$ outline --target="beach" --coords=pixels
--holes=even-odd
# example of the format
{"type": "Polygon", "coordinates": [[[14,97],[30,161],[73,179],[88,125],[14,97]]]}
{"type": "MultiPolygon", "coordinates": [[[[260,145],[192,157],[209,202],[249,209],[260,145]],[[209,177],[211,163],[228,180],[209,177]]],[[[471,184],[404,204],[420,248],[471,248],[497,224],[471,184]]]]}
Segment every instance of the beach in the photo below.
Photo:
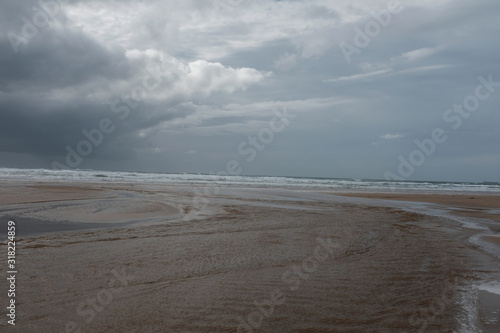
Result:
{"type": "Polygon", "coordinates": [[[75,0],[0,0],[0,333],[500,333],[500,65],[499,61],[500,1],[322,0],[89,1],[75,0]]]}
{"type": "MultiPolygon", "coordinates": [[[[6,249],[7,221],[14,220],[19,232],[16,239],[17,264],[16,326],[1,321],[2,331],[13,332],[498,332],[500,328],[499,207],[499,194],[360,193],[253,186],[220,186],[208,188],[200,185],[3,181],[0,196],[2,248],[6,249]]],[[[2,277],[1,290],[8,290],[6,279],[2,277]]]]}

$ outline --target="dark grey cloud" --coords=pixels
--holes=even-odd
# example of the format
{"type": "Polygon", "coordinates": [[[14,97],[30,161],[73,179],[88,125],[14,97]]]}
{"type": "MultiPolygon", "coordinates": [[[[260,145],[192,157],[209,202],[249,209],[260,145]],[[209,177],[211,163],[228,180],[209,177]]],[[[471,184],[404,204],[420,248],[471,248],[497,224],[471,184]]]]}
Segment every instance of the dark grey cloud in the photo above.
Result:
{"type": "Polygon", "coordinates": [[[51,89],[84,84],[99,78],[116,80],[117,79],[128,79],[133,69],[132,64],[128,63],[122,52],[107,49],[95,42],[79,31],[65,31],[61,32],[41,31],[33,40],[23,47],[21,51],[15,55],[9,41],[3,39],[1,43],[0,59],[3,65],[0,71],[0,89],[5,92],[16,92],[20,90],[46,91],[51,89]]]}
{"type": "Polygon", "coordinates": [[[42,26],[15,51],[11,44],[12,34],[22,35],[25,18],[31,21],[40,11],[39,1],[2,1],[0,18],[0,166],[51,167],[52,161],[65,162],[68,146],[74,150],[85,137],[82,131],[97,129],[104,118],[110,119],[114,128],[77,167],[131,170],[185,172],[218,172],[231,159],[242,160],[245,174],[259,174],[378,178],[398,167],[398,156],[408,156],[415,148],[415,140],[424,140],[436,128],[443,128],[449,138],[410,176],[415,179],[486,180],[498,181],[500,129],[500,86],[456,131],[443,118],[445,111],[474,93],[480,75],[500,81],[498,33],[500,29],[499,3],[493,0],[467,1],[401,1],[403,12],[391,16],[391,21],[347,62],[339,46],[343,41],[354,45],[356,27],[362,29],[374,19],[371,13],[388,9],[387,1],[244,1],[237,7],[233,1],[222,6],[220,1],[67,1],[46,27],[42,26]],[[245,157],[238,153],[238,145],[266,127],[275,109],[286,108],[297,117],[250,163],[244,162],[245,157]]]}

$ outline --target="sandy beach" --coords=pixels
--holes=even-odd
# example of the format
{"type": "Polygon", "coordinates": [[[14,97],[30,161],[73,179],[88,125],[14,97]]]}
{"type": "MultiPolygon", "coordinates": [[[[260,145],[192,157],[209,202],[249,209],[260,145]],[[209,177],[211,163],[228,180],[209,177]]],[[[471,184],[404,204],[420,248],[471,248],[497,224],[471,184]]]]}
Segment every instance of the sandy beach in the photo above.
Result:
{"type": "Polygon", "coordinates": [[[454,214],[465,216],[490,219],[500,222],[500,195],[450,194],[416,194],[400,193],[396,194],[380,193],[338,193],[338,195],[356,197],[375,199],[392,200],[418,202],[423,202],[445,206],[452,210],[454,214]]]}
{"type": "MultiPolygon", "coordinates": [[[[5,316],[0,323],[2,332],[370,332],[498,332],[500,328],[499,292],[500,278],[499,258],[495,254],[499,247],[498,205],[500,196],[420,194],[344,194],[273,188],[223,187],[202,196],[195,186],[168,185],[86,184],[4,182],[0,191],[0,205],[2,248],[6,249],[6,227],[9,220],[15,221],[18,231],[16,244],[17,258],[16,327],[6,325],[5,316]],[[427,203],[444,212],[440,215],[420,212],[418,202],[427,203]],[[463,218],[484,229],[468,227],[462,223],[463,218]],[[397,206],[396,200],[407,206],[397,206]]],[[[0,290],[9,290],[3,269],[0,290]]]]}
{"type": "Polygon", "coordinates": [[[246,0],[164,1],[0,0],[0,333],[500,333],[500,76],[499,65],[500,1],[246,0]]]}

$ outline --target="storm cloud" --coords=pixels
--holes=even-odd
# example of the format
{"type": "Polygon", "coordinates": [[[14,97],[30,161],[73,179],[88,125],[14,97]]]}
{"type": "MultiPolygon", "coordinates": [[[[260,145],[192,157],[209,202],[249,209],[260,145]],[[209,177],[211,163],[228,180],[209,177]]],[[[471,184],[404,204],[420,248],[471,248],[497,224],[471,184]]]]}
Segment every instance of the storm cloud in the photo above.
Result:
{"type": "Polygon", "coordinates": [[[434,129],[442,129],[447,138],[421,160],[407,179],[426,180],[499,181],[500,157],[498,147],[500,140],[500,66],[499,61],[500,4],[497,0],[393,1],[301,0],[291,1],[251,0],[127,1],[32,0],[26,1],[4,0],[0,6],[0,167],[53,168],[55,164],[69,168],[171,172],[219,172],[232,158],[241,161],[244,174],[370,178],[383,179],[388,171],[396,174],[402,158],[409,160],[419,143],[431,137],[434,129]],[[294,116],[284,131],[276,133],[250,164],[237,149],[241,143],[258,135],[274,116],[277,109],[294,116]],[[468,96],[475,96],[477,86],[489,78],[491,88],[473,111],[458,112],[454,105],[467,103],[468,96]],[[80,155],[81,160],[67,159],[70,151],[80,155]]]}

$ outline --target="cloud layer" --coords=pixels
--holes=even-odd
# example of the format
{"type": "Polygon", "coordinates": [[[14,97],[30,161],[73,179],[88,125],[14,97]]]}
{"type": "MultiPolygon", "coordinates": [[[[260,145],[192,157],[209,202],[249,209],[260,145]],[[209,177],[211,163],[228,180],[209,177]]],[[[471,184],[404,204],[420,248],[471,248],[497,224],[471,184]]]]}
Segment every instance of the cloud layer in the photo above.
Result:
{"type": "Polygon", "coordinates": [[[106,118],[114,126],[79,164],[78,168],[91,168],[171,172],[219,172],[231,159],[242,159],[237,148],[239,143],[258,134],[274,116],[274,111],[284,109],[296,116],[283,133],[278,133],[252,163],[242,164],[244,174],[258,174],[372,178],[383,178],[385,172],[397,170],[400,155],[406,157],[416,148],[415,141],[427,138],[435,128],[443,128],[449,138],[408,178],[438,180],[499,181],[500,86],[454,131],[443,117],[446,111],[473,94],[480,76],[500,82],[498,33],[500,29],[500,3],[492,0],[406,1],[396,3],[402,9],[383,24],[383,18],[393,5],[387,1],[316,1],[224,0],[151,1],[5,0],[0,15],[0,166],[50,168],[54,160],[65,166],[69,147],[78,153],[78,144],[106,118]],[[357,48],[347,61],[341,46],[347,44],[357,48]]]}

